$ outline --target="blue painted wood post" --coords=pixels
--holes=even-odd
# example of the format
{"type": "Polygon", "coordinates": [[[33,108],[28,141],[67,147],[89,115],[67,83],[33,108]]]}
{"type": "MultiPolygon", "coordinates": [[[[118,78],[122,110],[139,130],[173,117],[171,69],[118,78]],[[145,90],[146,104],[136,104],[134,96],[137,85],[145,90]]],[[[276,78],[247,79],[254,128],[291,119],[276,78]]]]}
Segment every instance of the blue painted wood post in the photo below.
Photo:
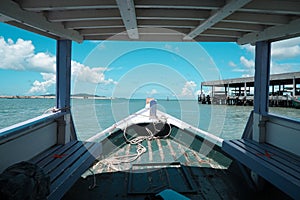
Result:
{"type": "Polygon", "coordinates": [[[266,41],[256,42],[255,59],[255,67],[254,90],[254,109],[253,132],[253,140],[260,142],[265,142],[265,136],[266,132],[265,127],[265,123],[266,117],[268,113],[269,95],[269,90],[270,68],[270,57],[271,47],[270,42],[266,41]]]}
{"type": "Polygon", "coordinates": [[[72,40],[57,40],[57,55],[56,60],[57,64],[56,69],[56,90],[57,108],[66,113],[62,118],[58,120],[58,144],[65,144],[71,140],[71,133],[72,128],[72,123],[70,109],[70,96],[71,74],[71,50],[72,40]]]}
{"type": "Polygon", "coordinates": [[[56,80],[57,82],[56,86],[57,107],[63,111],[69,112],[70,104],[70,94],[71,74],[71,49],[72,41],[70,40],[58,40],[57,43],[57,68],[56,66],[57,74],[56,80]]]}

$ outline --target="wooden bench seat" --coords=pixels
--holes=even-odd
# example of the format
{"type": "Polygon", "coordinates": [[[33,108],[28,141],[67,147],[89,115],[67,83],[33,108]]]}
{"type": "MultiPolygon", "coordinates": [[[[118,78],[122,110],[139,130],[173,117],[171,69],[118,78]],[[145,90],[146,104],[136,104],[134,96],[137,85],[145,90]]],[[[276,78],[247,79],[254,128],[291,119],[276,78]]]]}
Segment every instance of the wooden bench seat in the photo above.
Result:
{"type": "Polygon", "coordinates": [[[268,144],[264,143],[259,143],[249,139],[240,139],[238,140],[231,140],[223,142],[222,149],[232,157],[268,181],[295,199],[300,199],[300,157],[268,144]]]}
{"type": "Polygon", "coordinates": [[[60,199],[71,187],[84,172],[92,165],[95,160],[95,156],[99,156],[101,152],[101,148],[99,143],[87,142],[76,141],[72,141],[64,145],[57,145],[47,150],[30,160],[30,162],[36,164],[43,169],[45,173],[49,175],[50,179],[50,193],[47,199],[60,199]]]}

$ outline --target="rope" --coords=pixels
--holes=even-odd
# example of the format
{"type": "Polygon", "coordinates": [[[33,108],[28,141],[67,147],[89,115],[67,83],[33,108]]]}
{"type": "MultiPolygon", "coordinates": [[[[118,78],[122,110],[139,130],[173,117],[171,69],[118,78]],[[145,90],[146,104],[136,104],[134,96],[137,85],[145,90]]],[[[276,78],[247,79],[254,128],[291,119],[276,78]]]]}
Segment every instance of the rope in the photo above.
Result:
{"type": "Polygon", "coordinates": [[[59,108],[54,107],[50,108],[43,112],[45,113],[42,114],[55,113],[61,111],[71,110],[69,109],[72,107],[67,107],[59,108]]]}
{"type": "Polygon", "coordinates": [[[154,121],[152,122],[154,129],[154,133],[149,129],[146,126],[145,129],[149,135],[147,136],[140,136],[133,138],[130,140],[127,138],[126,133],[128,127],[128,123],[124,129],[123,134],[123,135],[126,142],[132,145],[137,145],[136,153],[134,154],[125,155],[121,156],[116,156],[112,158],[108,158],[102,161],[101,162],[105,165],[114,170],[118,171],[122,170],[120,164],[125,163],[130,163],[136,160],[143,154],[147,151],[146,147],[143,146],[142,143],[144,140],[148,140],[148,141],[165,138],[169,137],[171,133],[171,125],[167,122],[167,118],[164,116],[160,118],[165,120],[162,120],[154,121]],[[160,131],[157,127],[157,123],[158,125],[159,123],[168,124],[169,128],[169,131],[167,135],[163,136],[155,136],[155,133],[156,134],[163,130],[161,128],[160,131]]]}
{"type": "Polygon", "coordinates": [[[93,183],[88,187],[90,191],[91,190],[92,190],[97,186],[96,181],[96,177],[94,172],[90,169],[88,170],[92,173],[93,179],[93,183]]]}

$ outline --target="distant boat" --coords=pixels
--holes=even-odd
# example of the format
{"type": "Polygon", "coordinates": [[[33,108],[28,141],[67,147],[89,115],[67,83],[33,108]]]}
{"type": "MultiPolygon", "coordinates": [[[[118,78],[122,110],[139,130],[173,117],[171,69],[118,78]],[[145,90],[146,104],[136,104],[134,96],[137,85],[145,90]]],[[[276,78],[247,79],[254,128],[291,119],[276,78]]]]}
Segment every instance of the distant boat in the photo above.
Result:
{"type": "Polygon", "coordinates": [[[293,107],[300,109],[300,97],[296,97],[292,98],[292,103],[293,107]]]}

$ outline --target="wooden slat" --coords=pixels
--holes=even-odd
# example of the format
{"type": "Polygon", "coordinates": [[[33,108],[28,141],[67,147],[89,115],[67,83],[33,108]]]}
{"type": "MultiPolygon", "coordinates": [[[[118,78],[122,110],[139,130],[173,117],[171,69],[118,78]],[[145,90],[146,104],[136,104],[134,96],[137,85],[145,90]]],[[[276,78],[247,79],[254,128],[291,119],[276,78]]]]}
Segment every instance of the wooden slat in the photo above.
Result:
{"type": "Polygon", "coordinates": [[[49,195],[48,199],[60,199],[66,191],[70,189],[71,187],[85,170],[92,164],[95,159],[94,154],[96,154],[96,152],[100,152],[100,144],[96,143],[92,143],[91,148],[86,150],[83,154],[79,155],[78,159],[69,167],[65,169],[64,173],[55,180],[51,185],[50,189],[52,193],[49,195]]]}
{"type": "Polygon", "coordinates": [[[164,162],[165,156],[164,157],[164,153],[160,140],[158,139],[156,140],[155,140],[157,144],[159,152],[160,158],[161,158],[161,162],[164,162]]]}
{"type": "Polygon", "coordinates": [[[101,151],[100,143],[83,142],[79,141],[72,141],[64,145],[57,145],[47,150],[30,160],[29,161],[36,164],[42,168],[45,173],[49,175],[51,184],[50,187],[50,194],[47,199],[60,199],[65,193],[75,182],[86,169],[91,166],[95,159],[95,155],[100,155],[101,151]]]}
{"type": "MultiPolygon", "coordinates": [[[[296,157],[295,155],[285,151],[280,151],[280,155],[282,155],[282,157],[283,157],[288,161],[292,163],[294,163],[300,166],[300,157],[296,157]]],[[[273,153],[276,151],[277,152],[278,150],[279,149],[271,145],[265,144],[260,144],[264,147],[268,148],[269,151],[273,153]]]]}
{"type": "Polygon", "coordinates": [[[164,154],[164,162],[169,163],[175,162],[174,157],[172,155],[171,148],[170,150],[168,143],[166,142],[170,139],[164,139],[160,140],[161,144],[164,154]]]}
{"type": "Polygon", "coordinates": [[[152,150],[151,141],[148,140],[147,142],[148,146],[148,152],[149,158],[149,162],[152,162],[153,160],[153,154],[152,150]]]}
{"type": "MultiPolygon", "coordinates": [[[[300,199],[300,180],[294,176],[290,174],[293,169],[287,169],[282,163],[276,162],[272,158],[263,158],[266,156],[259,156],[261,151],[253,149],[247,145],[247,141],[243,140],[238,141],[234,140],[229,141],[224,141],[223,144],[222,149],[234,158],[273,184],[280,189],[288,194],[292,197],[296,199],[300,199]],[[242,146],[241,143],[243,142],[245,143],[242,146]],[[284,167],[280,168],[277,167],[284,167]]],[[[276,152],[280,152],[279,148],[276,152]]]]}
{"type": "Polygon", "coordinates": [[[273,155],[270,155],[270,157],[265,156],[264,154],[266,153],[264,149],[259,149],[259,147],[255,148],[249,143],[245,141],[239,140],[233,140],[233,143],[237,146],[245,151],[247,155],[251,154],[251,155],[255,156],[254,159],[258,160],[262,163],[266,163],[268,165],[272,166],[272,169],[282,176],[290,177],[290,179],[294,181],[300,185],[300,179],[299,181],[300,176],[299,172],[298,172],[275,160],[273,159],[275,158],[277,154],[273,155]]]}
{"type": "Polygon", "coordinates": [[[55,170],[56,167],[66,160],[68,159],[66,158],[72,157],[75,152],[82,147],[82,142],[78,142],[74,145],[70,147],[72,148],[64,149],[66,148],[61,148],[59,152],[55,153],[57,154],[55,155],[51,155],[49,158],[49,162],[45,167],[44,165],[43,169],[47,174],[54,170],[55,170]],[[56,158],[55,156],[56,156],[58,157],[56,158]]]}
{"type": "Polygon", "coordinates": [[[62,147],[64,145],[55,145],[55,146],[50,149],[50,150],[48,149],[43,152],[40,154],[31,159],[30,160],[31,163],[35,163],[36,164],[40,162],[44,159],[50,156],[51,154],[52,156],[55,152],[56,151],[62,147]]]}
{"type": "Polygon", "coordinates": [[[295,161],[295,159],[290,159],[292,158],[287,159],[286,155],[281,152],[283,151],[275,151],[274,149],[270,149],[269,146],[265,145],[266,146],[257,146],[260,144],[253,141],[248,140],[244,141],[245,140],[239,140],[240,143],[247,143],[247,146],[251,147],[257,151],[259,151],[259,155],[263,155],[267,153],[270,154],[271,157],[269,158],[265,156],[262,156],[266,159],[265,160],[272,163],[277,162],[281,165],[279,166],[277,163],[276,163],[279,168],[281,168],[280,166],[282,166],[282,168],[292,168],[294,170],[298,173],[294,174],[294,171],[290,174],[292,175],[300,178],[300,162],[295,161]]]}
{"type": "MultiPolygon", "coordinates": [[[[49,173],[50,179],[51,180],[55,180],[59,175],[63,173],[65,169],[66,169],[71,165],[84,153],[94,144],[92,143],[86,143],[85,145],[83,142],[79,149],[75,150],[77,151],[71,154],[73,155],[68,157],[63,161],[62,160],[59,166],[58,166],[53,170],[49,173]]],[[[57,160],[60,159],[62,158],[57,158],[57,160]]]]}
{"type": "Polygon", "coordinates": [[[54,159],[54,154],[61,154],[69,148],[70,148],[76,144],[78,142],[77,141],[73,142],[70,142],[66,144],[61,146],[62,147],[58,149],[54,152],[52,152],[50,148],[49,153],[48,155],[44,157],[41,154],[41,158],[43,158],[37,163],[36,163],[39,167],[43,168],[54,159]],[[50,153],[51,151],[51,155],[50,153]]]}
{"type": "Polygon", "coordinates": [[[176,155],[176,154],[171,144],[170,140],[166,140],[168,145],[168,149],[169,149],[174,160],[175,162],[177,158],[176,155]]]}

